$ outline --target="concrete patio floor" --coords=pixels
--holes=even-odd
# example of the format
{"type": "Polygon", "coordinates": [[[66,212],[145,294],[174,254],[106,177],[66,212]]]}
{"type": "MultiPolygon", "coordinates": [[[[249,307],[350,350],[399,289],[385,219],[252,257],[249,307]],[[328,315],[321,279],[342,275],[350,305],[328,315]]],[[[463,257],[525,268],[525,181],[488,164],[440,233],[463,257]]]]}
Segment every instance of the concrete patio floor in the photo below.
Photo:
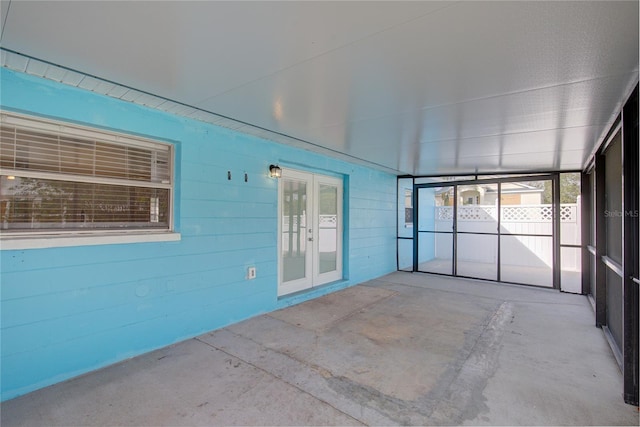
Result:
{"type": "Polygon", "coordinates": [[[428,275],[398,272],[315,300],[239,323],[38,391],[1,404],[1,426],[108,425],[580,425],[639,425],[638,408],[623,404],[622,377],[601,330],[594,327],[594,315],[586,297],[542,289],[428,275]]]}

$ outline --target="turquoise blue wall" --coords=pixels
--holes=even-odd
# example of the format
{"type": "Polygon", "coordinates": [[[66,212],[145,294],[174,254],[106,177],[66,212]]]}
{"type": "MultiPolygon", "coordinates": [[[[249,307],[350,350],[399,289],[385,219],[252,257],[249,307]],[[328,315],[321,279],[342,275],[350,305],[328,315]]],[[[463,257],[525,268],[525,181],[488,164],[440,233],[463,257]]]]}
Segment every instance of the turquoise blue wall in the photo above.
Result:
{"type": "Polygon", "coordinates": [[[2,69],[0,103],[5,109],[176,142],[178,152],[175,209],[181,241],[1,251],[1,367],[2,401],[83,373],[269,311],[325,294],[396,270],[396,176],[309,152],[289,147],[197,121],[186,119],[35,77],[2,69]],[[270,163],[288,164],[345,177],[345,280],[288,298],[277,300],[277,182],[266,175],[270,163]],[[246,266],[257,266],[257,279],[245,280],[246,266]],[[233,180],[227,181],[227,170],[232,172],[233,180]],[[241,179],[246,171],[249,183],[241,179]]]}

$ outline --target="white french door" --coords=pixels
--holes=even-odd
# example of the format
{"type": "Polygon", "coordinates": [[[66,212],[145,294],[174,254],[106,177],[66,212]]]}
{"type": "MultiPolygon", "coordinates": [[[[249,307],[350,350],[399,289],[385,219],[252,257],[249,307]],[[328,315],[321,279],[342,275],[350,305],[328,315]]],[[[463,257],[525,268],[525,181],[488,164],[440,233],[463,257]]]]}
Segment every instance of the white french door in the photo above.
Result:
{"type": "Polygon", "coordinates": [[[283,169],[279,185],[279,203],[278,207],[279,227],[279,277],[278,296],[307,289],[330,282],[342,279],[342,211],[343,183],[341,179],[312,173],[283,169]]]}

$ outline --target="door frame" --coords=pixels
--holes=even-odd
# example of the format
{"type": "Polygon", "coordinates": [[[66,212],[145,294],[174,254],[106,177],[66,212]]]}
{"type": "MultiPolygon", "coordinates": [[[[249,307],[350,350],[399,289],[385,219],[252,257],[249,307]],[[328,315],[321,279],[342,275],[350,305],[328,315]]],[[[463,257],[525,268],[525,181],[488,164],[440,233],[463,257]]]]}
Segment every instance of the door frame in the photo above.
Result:
{"type": "Polygon", "coordinates": [[[344,193],[344,180],[338,177],[296,169],[282,168],[282,176],[278,181],[277,212],[277,297],[283,297],[294,293],[306,291],[325,284],[343,279],[343,243],[344,205],[343,201],[344,193]],[[311,243],[310,247],[305,247],[305,277],[287,282],[283,282],[284,266],[282,249],[283,182],[288,178],[303,181],[307,184],[307,197],[305,232],[306,243],[311,243]],[[336,270],[320,273],[320,253],[319,248],[320,238],[319,215],[319,191],[322,184],[334,185],[337,189],[336,242],[336,270]]]}

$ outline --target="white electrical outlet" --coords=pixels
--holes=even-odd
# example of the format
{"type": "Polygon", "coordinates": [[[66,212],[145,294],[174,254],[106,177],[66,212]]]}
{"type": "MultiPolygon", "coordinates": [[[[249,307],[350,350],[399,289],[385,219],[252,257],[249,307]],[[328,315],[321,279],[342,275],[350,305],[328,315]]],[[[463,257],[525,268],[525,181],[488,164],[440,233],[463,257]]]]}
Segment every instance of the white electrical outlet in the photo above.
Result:
{"type": "Polygon", "coordinates": [[[248,267],[247,270],[247,279],[251,280],[256,278],[256,267],[248,267]]]}

